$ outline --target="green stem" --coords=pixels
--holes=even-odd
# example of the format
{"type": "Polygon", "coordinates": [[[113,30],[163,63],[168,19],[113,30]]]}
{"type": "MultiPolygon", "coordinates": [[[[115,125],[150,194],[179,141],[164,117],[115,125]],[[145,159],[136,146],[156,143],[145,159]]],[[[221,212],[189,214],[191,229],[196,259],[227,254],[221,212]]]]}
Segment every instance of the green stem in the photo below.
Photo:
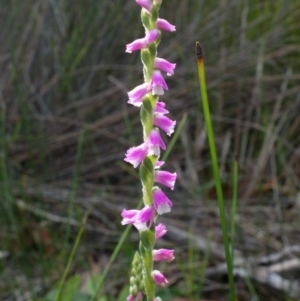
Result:
{"type": "Polygon", "coordinates": [[[155,242],[154,226],[153,229],[140,232],[140,253],[143,265],[143,276],[145,289],[148,301],[152,301],[155,297],[155,284],[154,282],[151,274],[153,269],[153,263],[152,252],[155,242]]]}
{"type": "Polygon", "coordinates": [[[229,279],[230,291],[230,301],[236,301],[235,296],[235,290],[233,272],[233,267],[232,260],[229,247],[228,235],[227,230],[226,219],[224,206],[224,202],[220,176],[216,149],[213,129],[211,119],[209,106],[207,93],[205,73],[204,63],[202,55],[202,51],[199,42],[196,43],[197,51],[198,72],[200,88],[201,92],[204,115],[207,131],[208,139],[212,162],[213,171],[216,185],[217,196],[221,222],[223,240],[229,279]]]}
{"type": "Polygon", "coordinates": [[[233,166],[233,199],[231,215],[231,250],[232,262],[234,262],[234,251],[235,233],[235,219],[237,208],[237,196],[238,176],[238,163],[236,159],[237,158],[235,158],[233,166]]]}
{"type": "MultiPolygon", "coordinates": [[[[95,288],[94,292],[89,301],[96,301],[97,299],[98,294],[108,273],[111,266],[115,260],[121,249],[129,233],[130,228],[131,230],[131,225],[128,225],[123,233],[108,262],[104,270],[101,275],[101,276],[96,285],[96,290],[95,288]]],[[[140,209],[142,206],[142,201],[141,201],[138,206],[137,209],[140,209]]]]}
{"type": "Polygon", "coordinates": [[[88,209],[84,217],[82,222],[78,233],[73,247],[70,255],[68,259],[67,265],[64,271],[63,275],[59,284],[58,290],[56,295],[54,301],[58,301],[63,299],[60,299],[62,290],[67,276],[74,258],[76,251],[79,245],[80,240],[84,230],[84,228],[90,209],[88,209]]]}

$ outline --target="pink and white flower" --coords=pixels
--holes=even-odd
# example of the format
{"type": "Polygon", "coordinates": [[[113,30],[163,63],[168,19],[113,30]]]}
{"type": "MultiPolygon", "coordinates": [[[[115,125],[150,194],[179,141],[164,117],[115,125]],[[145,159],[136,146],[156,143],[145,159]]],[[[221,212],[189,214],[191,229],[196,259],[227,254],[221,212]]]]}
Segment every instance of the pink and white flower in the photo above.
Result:
{"type": "Polygon", "coordinates": [[[165,249],[161,249],[157,250],[155,249],[152,251],[153,261],[167,261],[169,262],[174,260],[175,259],[174,254],[174,250],[165,249]]]}
{"type": "Polygon", "coordinates": [[[153,190],[153,204],[154,208],[157,212],[159,215],[170,212],[173,205],[171,201],[168,198],[159,187],[154,187],[153,190]]]}
{"type": "Polygon", "coordinates": [[[173,190],[174,188],[175,183],[177,176],[176,172],[174,173],[169,173],[171,172],[157,170],[155,173],[154,181],[163,185],[167,187],[168,187],[173,190]]]}
{"type": "Polygon", "coordinates": [[[138,146],[129,148],[126,153],[124,161],[131,163],[135,169],[141,162],[142,162],[147,155],[148,151],[148,144],[145,142],[138,146]]]}
{"type": "Polygon", "coordinates": [[[143,297],[143,294],[140,292],[138,292],[136,296],[134,296],[131,294],[127,297],[127,301],[142,301],[143,297]]]}
{"type": "Polygon", "coordinates": [[[163,102],[157,102],[155,107],[154,112],[156,114],[168,114],[169,112],[169,111],[165,109],[166,104],[163,102]]]}
{"type": "Polygon", "coordinates": [[[168,90],[168,87],[160,71],[158,70],[154,70],[150,81],[148,87],[148,91],[152,90],[152,94],[155,95],[162,95],[164,94],[164,90],[168,90]]]}
{"type": "Polygon", "coordinates": [[[161,224],[158,224],[155,228],[155,239],[158,240],[156,239],[160,238],[166,234],[167,232],[165,225],[164,225],[160,223],[161,224]]]}
{"type": "Polygon", "coordinates": [[[136,0],[136,3],[141,6],[141,7],[145,9],[149,12],[153,11],[152,10],[153,5],[151,1],[149,0],[136,0]]]}
{"type": "Polygon", "coordinates": [[[158,114],[154,113],[154,118],[153,123],[160,128],[169,136],[174,132],[175,124],[176,126],[176,121],[174,121],[167,117],[162,114],[158,114]]]}
{"type": "Polygon", "coordinates": [[[163,161],[159,161],[157,160],[155,164],[155,169],[157,169],[161,167],[163,165],[164,165],[165,162],[163,161]]]}
{"type": "Polygon", "coordinates": [[[154,155],[159,157],[160,155],[160,148],[164,150],[166,150],[166,148],[165,144],[160,135],[159,130],[154,128],[151,132],[147,140],[148,146],[148,155],[154,155]]]}
{"type": "Polygon", "coordinates": [[[133,105],[139,107],[142,105],[142,98],[149,92],[147,88],[148,88],[148,86],[147,82],[136,87],[132,90],[128,92],[128,96],[129,98],[128,103],[133,105]]]}
{"type": "Polygon", "coordinates": [[[131,53],[131,52],[145,48],[155,40],[159,37],[159,31],[156,29],[154,29],[147,32],[144,38],[138,39],[137,39],[131,43],[127,44],[126,47],[126,52],[131,53]]]}
{"type": "Polygon", "coordinates": [[[141,210],[129,210],[123,209],[121,215],[123,218],[121,225],[132,224],[140,231],[144,231],[151,227],[153,223],[155,215],[155,211],[153,207],[148,205],[141,210]]]}
{"type": "Polygon", "coordinates": [[[154,61],[154,68],[158,69],[167,73],[168,76],[170,76],[174,74],[174,70],[176,66],[176,64],[171,63],[168,61],[164,59],[156,57],[154,61]]]}
{"type": "Polygon", "coordinates": [[[123,210],[121,214],[121,215],[123,218],[122,222],[120,223],[123,225],[128,224],[132,224],[134,223],[139,212],[139,210],[134,210],[136,209],[129,210],[123,209],[123,210]]]}
{"type": "Polygon", "coordinates": [[[168,285],[168,281],[165,277],[161,272],[157,270],[153,270],[151,274],[154,281],[156,285],[162,286],[164,287],[167,283],[168,285]]]}
{"type": "Polygon", "coordinates": [[[170,23],[166,20],[164,19],[158,18],[156,22],[156,28],[158,28],[158,29],[167,31],[172,32],[176,31],[176,27],[170,23]]]}
{"type": "Polygon", "coordinates": [[[127,150],[124,161],[131,163],[135,169],[141,162],[142,162],[147,155],[154,155],[159,157],[160,153],[160,148],[164,150],[166,149],[164,142],[161,137],[158,129],[153,129],[150,133],[150,134],[148,138],[145,142],[140,145],[136,147],[132,147],[127,150]]]}

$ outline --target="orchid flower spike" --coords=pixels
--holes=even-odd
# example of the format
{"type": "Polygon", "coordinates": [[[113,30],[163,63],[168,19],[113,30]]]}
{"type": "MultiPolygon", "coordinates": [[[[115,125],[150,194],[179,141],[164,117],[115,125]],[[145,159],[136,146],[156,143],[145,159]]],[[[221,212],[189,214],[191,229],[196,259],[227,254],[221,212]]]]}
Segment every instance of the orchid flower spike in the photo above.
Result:
{"type": "Polygon", "coordinates": [[[155,224],[160,215],[170,212],[173,204],[160,187],[154,186],[154,182],[173,191],[178,174],[159,169],[166,163],[159,160],[161,151],[167,150],[161,133],[171,136],[174,132],[176,121],[166,116],[169,112],[166,108],[166,104],[158,99],[169,89],[164,77],[173,75],[176,65],[163,58],[157,57],[157,50],[161,37],[161,30],[171,32],[176,30],[175,26],[158,16],[162,2],[162,0],[135,0],[136,4],[141,7],[141,19],[146,32],[144,37],[137,39],[126,45],[126,52],[130,53],[140,50],[143,66],[144,82],[140,84],[128,92],[128,104],[141,108],[140,115],[143,131],[143,141],[140,145],[131,147],[126,152],[124,160],[129,163],[136,169],[139,165],[144,205],[142,209],[123,209],[121,214],[122,220],[121,225],[133,225],[140,233],[140,251],[135,253],[132,264],[129,293],[126,301],[142,301],[145,294],[148,301],[162,301],[155,293],[155,286],[146,283],[154,283],[159,286],[165,286],[169,282],[159,270],[153,270],[153,262],[160,261],[170,262],[174,260],[174,250],[164,249],[154,249],[155,241],[163,236],[168,232],[164,224],[155,224]]]}

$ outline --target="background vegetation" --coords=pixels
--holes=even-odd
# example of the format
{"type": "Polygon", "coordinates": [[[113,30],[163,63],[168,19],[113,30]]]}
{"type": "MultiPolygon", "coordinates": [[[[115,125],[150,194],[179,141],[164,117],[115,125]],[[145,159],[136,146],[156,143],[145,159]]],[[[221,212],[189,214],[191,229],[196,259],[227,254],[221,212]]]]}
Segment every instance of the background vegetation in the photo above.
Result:
{"type": "MultiPolygon", "coordinates": [[[[44,296],[55,287],[61,276],[85,213],[91,209],[69,276],[75,275],[82,292],[91,291],[90,273],[96,277],[102,272],[124,229],[120,224],[120,211],[125,207],[135,207],[141,195],[138,173],[122,161],[128,147],[141,142],[142,136],[138,110],[126,103],[128,91],[143,81],[139,53],[125,54],[125,44],[144,34],[139,19],[140,10],[133,1],[110,0],[60,0],[38,1],[0,0],[1,27],[0,64],[0,222],[0,300],[44,300],[44,296]]],[[[226,301],[228,290],[226,274],[222,268],[224,257],[221,245],[221,233],[210,159],[200,101],[195,54],[195,41],[200,41],[204,51],[210,102],[215,129],[223,184],[229,212],[232,195],[232,170],[234,153],[239,163],[237,224],[235,244],[235,258],[240,261],[236,271],[236,283],[239,300],[298,300],[299,252],[300,125],[300,2],[296,0],[187,0],[183,1],[164,1],[160,15],[176,25],[177,31],[173,34],[164,34],[159,49],[159,55],[177,64],[176,75],[167,79],[170,90],[163,97],[173,118],[179,121],[187,115],[187,121],[167,161],[167,168],[178,173],[178,183],[174,192],[169,194],[174,203],[173,214],[162,220],[170,230],[161,245],[175,247],[177,255],[167,274],[171,286],[160,295],[167,301],[178,296],[196,301],[201,297],[226,301]],[[279,276],[277,288],[272,279],[279,276]]],[[[129,267],[138,237],[132,230],[116,260],[111,266],[101,296],[115,301],[128,281],[129,267]]]]}

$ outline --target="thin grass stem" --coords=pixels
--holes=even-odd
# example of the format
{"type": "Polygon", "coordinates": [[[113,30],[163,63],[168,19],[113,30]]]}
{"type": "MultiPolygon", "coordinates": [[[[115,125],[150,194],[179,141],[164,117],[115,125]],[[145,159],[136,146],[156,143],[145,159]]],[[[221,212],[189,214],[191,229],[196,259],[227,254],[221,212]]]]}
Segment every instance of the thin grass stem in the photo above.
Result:
{"type": "Polygon", "coordinates": [[[91,206],[87,211],[83,219],[79,230],[74,244],[65,269],[63,275],[59,284],[58,290],[56,295],[54,301],[60,301],[60,298],[62,290],[72,263],[80,241],[83,233],[85,224],[88,216],[91,209],[91,206]]]}
{"type": "Polygon", "coordinates": [[[236,158],[234,159],[233,168],[233,197],[231,215],[231,250],[232,262],[234,262],[234,251],[235,233],[235,219],[237,208],[237,197],[238,177],[238,163],[236,158]]]}
{"type": "MultiPolygon", "coordinates": [[[[111,256],[109,261],[99,279],[97,284],[96,285],[96,289],[94,290],[94,294],[91,296],[90,301],[95,301],[97,300],[97,296],[102,287],[104,281],[107,275],[112,264],[116,258],[120,251],[122,246],[126,239],[132,226],[130,225],[128,225],[125,229],[116,247],[113,252],[112,256],[111,256]]],[[[142,206],[142,200],[141,200],[138,206],[138,208],[139,210],[142,206]]]]}
{"type": "Polygon", "coordinates": [[[212,163],[213,171],[214,176],[216,185],[217,196],[221,222],[222,233],[228,273],[229,278],[230,292],[230,301],[236,301],[235,294],[235,290],[233,274],[233,267],[232,258],[230,252],[225,212],[223,195],[220,176],[216,149],[213,128],[211,120],[210,112],[207,93],[205,73],[204,62],[202,55],[202,50],[199,43],[197,41],[196,45],[197,51],[197,60],[199,83],[201,92],[204,115],[207,131],[209,145],[212,163]]]}
{"type": "Polygon", "coordinates": [[[165,161],[169,155],[177,140],[186,122],[187,118],[187,113],[185,113],[180,121],[180,122],[174,134],[171,139],[167,148],[162,157],[162,160],[165,161]]]}

